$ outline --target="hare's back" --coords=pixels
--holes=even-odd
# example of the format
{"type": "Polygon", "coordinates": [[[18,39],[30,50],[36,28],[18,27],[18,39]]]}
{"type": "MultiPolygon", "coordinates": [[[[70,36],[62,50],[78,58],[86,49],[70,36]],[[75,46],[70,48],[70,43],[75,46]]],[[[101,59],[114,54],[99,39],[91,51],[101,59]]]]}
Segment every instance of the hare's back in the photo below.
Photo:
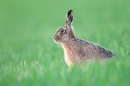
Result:
{"type": "Polygon", "coordinates": [[[80,44],[79,48],[80,46],[80,51],[81,49],[83,54],[84,52],[84,56],[86,53],[86,56],[91,57],[95,57],[108,58],[115,56],[117,55],[115,54],[111,51],[101,46],[91,42],[80,39],[77,38],[75,41],[76,41],[79,46],[80,44]]]}

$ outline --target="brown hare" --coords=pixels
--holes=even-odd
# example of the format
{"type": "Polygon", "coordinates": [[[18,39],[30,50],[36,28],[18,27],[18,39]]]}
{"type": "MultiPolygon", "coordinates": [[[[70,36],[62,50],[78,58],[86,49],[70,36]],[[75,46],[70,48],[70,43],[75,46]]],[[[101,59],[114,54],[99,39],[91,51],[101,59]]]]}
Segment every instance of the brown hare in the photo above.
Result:
{"type": "Polygon", "coordinates": [[[67,12],[66,19],[66,25],[59,28],[54,35],[53,38],[55,42],[59,42],[61,43],[64,50],[64,53],[65,61],[69,67],[70,66],[73,65],[75,63],[80,63],[84,61],[86,61],[90,59],[96,59],[100,60],[113,57],[117,57],[117,55],[113,53],[113,52],[98,45],[88,41],[83,40],[79,38],[77,38],[75,34],[72,26],[73,16],[73,12],[74,11],[70,10],[67,12]]]}

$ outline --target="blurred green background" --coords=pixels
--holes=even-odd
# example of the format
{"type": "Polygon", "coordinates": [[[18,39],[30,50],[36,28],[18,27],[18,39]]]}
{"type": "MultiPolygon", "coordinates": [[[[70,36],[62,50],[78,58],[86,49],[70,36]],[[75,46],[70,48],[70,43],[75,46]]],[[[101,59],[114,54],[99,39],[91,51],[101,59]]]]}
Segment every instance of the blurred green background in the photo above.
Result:
{"type": "Polygon", "coordinates": [[[62,0],[64,1],[58,0],[1,0],[0,3],[0,86],[62,86],[96,86],[126,86],[130,85],[130,51],[130,39],[129,41],[130,33],[130,0],[82,0],[78,1],[72,0],[62,0]],[[114,59],[110,60],[105,63],[98,62],[94,61],[87,62],[81,66],[75,64],[72,68],[68,68],[64,61],[63,50],[61,46],[53,42],[52,37],[58,27],[65,25],[65,17],[66,13],[69,9],[73,9],[74,13],[74,20],[73,24],[77,37],[99,44],[115,52],[119,57],[119,59],[114,59]]]}

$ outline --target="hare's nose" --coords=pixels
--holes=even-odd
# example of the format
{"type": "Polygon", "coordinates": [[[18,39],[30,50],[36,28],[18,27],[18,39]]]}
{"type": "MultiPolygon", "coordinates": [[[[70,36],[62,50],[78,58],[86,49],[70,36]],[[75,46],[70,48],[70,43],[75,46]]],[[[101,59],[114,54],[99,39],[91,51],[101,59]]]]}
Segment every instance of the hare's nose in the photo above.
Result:
{"type": "Polygon", "coordinates": [[[57,35],[53,35],[53,39],[56,39],[57,37],[57,35]]]}
{"type": "Polygon", "coordinates": [[[55,35],[54,34],[52,38],[55,39],[55,35]]]}

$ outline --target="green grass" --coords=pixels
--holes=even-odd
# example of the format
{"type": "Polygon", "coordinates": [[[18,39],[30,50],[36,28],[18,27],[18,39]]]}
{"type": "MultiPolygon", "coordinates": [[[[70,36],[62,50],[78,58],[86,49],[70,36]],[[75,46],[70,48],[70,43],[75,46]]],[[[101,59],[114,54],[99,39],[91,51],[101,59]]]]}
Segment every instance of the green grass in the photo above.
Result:
{"type": "Polygon", "coordinates": [[[62,86],[121,86],[129,86],[130,84],[129,79],[130,81],[130,45],[129,47],[130,41],[129,39],[130,35],[130,9],[129,0],[112,0],[114,1],[106,0],[105,1],[99,0],[94,0],[90,1],[86,0],[75,1],[75,0],[68,1],[54,0],[56,1],[46,0],[23,0],[19,1],[15,0],[1,0],[0,3],[0,86],[62,86]],[[58,27],[64,25],[65,19],[65,13],[70,9],[74,9],[74,20],[73,25],[75,28],[75,32],[78,37],[88,40],[101,45],[115,52],[119,57],[119,59],[112,59],[106,62],[107,63],[102,62],[92,61],[85,63],[81,66],[75,64],[72,68],[68,68],[64,61],[63,51],[62,47],[53,42],[52,37],[58,27]]]}

